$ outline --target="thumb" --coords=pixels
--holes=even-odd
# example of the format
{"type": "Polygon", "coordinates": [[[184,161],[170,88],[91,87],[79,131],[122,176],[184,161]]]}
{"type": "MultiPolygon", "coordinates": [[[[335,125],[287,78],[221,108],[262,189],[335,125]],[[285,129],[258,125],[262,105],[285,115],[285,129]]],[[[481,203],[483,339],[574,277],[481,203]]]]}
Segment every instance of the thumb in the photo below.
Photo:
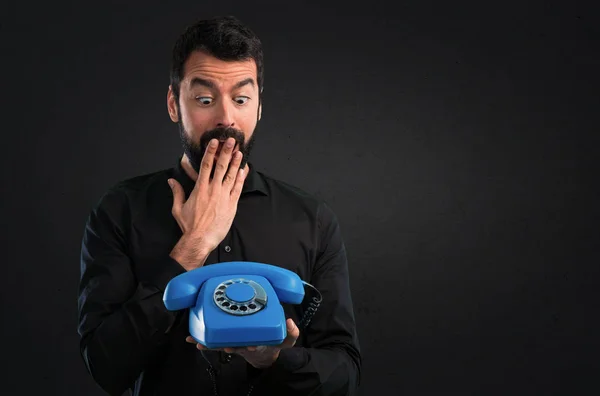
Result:
{"type": "Polygon", "coordinates": [[[173,204],[172,211],[175,216],[178,216],[184,201],[184,194],[183,189],[179,183],[175,179],[169,178],[167,182],[171,188],[173,195],[173,204]]]}
{"type": "Polygon", "coordinates": [[[286,348],[290,348],[294,346],[300,334],[300,332],[298,328],[294,322],[291,318],[288,318],[286,322],[287,330],[287,336],[281,345],[280,349],[286,348]]]}

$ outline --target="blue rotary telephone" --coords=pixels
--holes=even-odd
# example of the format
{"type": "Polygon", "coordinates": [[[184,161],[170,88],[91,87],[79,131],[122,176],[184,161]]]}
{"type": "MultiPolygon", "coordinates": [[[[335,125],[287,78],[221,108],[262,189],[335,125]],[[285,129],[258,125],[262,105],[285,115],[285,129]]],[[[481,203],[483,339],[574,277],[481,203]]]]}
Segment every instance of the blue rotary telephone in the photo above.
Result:
{"type": "Polygon", "coordinates": [[[305,298],[304,286],[310,287],[317,292],[319,297],[314,297],[298,326],[301,328],[307,326],[321,302],[321,295],[313,286],[301,280],[297,274],[287,269],[262,263],[242,261],[233,261],[214,264],[201,267],[176,276],[168,283],[163,296],[164,305],[170,312],[191,307],[189,314],[189,334],[199,343],[209,348],[275,345],[282,343],[287,335],[286,321],[283,306],[279,303],[301,304],[305,298]]]}

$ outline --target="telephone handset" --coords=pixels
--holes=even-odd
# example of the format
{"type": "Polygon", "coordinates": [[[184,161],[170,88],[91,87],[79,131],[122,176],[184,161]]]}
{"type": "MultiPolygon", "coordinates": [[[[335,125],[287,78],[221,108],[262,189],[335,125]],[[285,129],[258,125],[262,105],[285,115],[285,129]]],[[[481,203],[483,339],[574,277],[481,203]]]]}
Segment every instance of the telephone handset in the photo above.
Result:
{"type": "Polygon", "coordinates": [[[275,345],[282,343],[287,335],[285,314],[280,303],[301,304],[305,298],[304,286],[311,287],[319,296],[313,298],[298,327],[306,327],[321,302],[321,295],[313,286],[301,280],[297,274],[287,269],[262,263],[243,261],[231,261],[204,266],[176,276],[168,283],[163,296],[164,305],[168,310],[173,311],[189,308],[189,333],[198,342],[209,348],[275,345]]]}

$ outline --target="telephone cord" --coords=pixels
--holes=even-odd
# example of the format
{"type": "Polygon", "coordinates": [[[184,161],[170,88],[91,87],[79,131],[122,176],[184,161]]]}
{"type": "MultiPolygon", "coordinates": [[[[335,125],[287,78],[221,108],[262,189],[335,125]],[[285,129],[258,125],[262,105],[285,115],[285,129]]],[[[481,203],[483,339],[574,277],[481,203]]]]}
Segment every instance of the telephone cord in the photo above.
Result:
{"type": "Polygon", "coordinates": [[[304,285],[312,289],[317,295],[312,297],[307,308],[298,324],[298,328],[302,329],[306,328],[312,319],[312,318],[318,309],[322,301],[322,296],[320,292],[314,286],[309,283],[302,281],[304,285]]]}
{"type": "MultiPolygon", "coordinates": [[[[200,350],[201,354],[204,359],[207,363],[209,367],[206,369],[211,379],[213,386],[213,395],[215,396],[219,396],[217,388],[217,384],[215,376],[215,371],[210,361],[205,354],[203,350],[200,350]]],[[[248,391],[245,396],[250,396],[254,388],[254,384],[250,384],[249,387],[248,391]]]]}

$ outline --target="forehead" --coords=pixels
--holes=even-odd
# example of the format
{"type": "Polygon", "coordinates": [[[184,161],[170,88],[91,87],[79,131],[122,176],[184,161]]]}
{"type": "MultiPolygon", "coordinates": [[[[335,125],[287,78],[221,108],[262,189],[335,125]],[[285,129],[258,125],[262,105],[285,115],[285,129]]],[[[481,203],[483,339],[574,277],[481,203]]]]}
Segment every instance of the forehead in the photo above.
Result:
{"type": "Polygon", "coordinates": [[[252,78],[256,85],[257,73],[256,62],[252,59],[237,61],[225,61],[216,58],[202,51],[193,51],[184,64],[184,73],[182,85],[188,86],[194,77],[198,77],[210,80],[221,86],[226,87],[247,78],[252,78]]]}

